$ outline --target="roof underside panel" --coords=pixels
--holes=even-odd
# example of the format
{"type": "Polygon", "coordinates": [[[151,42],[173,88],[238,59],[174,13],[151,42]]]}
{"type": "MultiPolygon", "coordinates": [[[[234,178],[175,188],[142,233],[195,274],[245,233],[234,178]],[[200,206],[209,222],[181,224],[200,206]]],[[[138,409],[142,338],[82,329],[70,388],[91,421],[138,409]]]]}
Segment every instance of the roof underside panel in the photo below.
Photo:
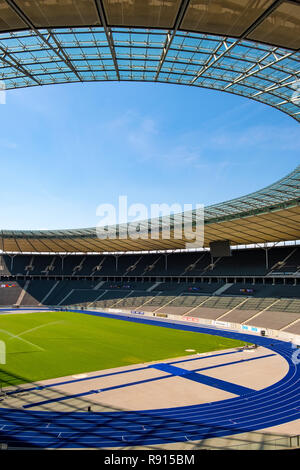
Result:
{"type": "Polygon", "coordinates": [[[109,27],[119,26],[123,27],[175,29],[228,36],[248,38],[257,41],[293,49],[298,49],[300,45],[299,25],[300,21],[300,0],[160,0],[43,0],[0,0],[0,31],[11,31],[27,28],[29,23],[33,28],[52,28],[73,26],[97,26],[104,23],[109,27]]]}
{"type": "Polygon", "coordinates": [[[296,240],[300,240],[300,165],[292,173],[273,184],[261,190],[246,196],[222,203],[206,207],[200,219],[196,210],[161,218],[142,221],[137,223],[139,236],[132,236],[132,225],[125,224],[105,227],[102,232],[105,236],[101,236],[96,228],[65,230],[41,231],[0,231],[0,250],[18,252],[113,252],[167,250],[194,248],[189,242],[195,228],[195,221],[204,220],[204,231],[200,246],[208,247],[212,241],[223,240],[229,240],[232,245],[238,245],[296,240]]]}
{"type": "Polygon", "coordinates": [[[69,82],[118,80],[149,81],[190,85],[224,91],[247,97],[272,106],[300,120],[299,76],[300,72],[300,0],[167,0],[52,0],[0,0],[0,78],[6,89],[69,82]]]}
{"type": "Polygon", "coordinates": [[[168,31],[113,29],[110,36],[114,44],[113,50],[109,45],[104,27],[40,30],[38,32],[26,31],[0,34],[0,79],[7,89],[50,84],[87,81],[111,81],[115,80],[146,81],[192,85],[198,87],[210,88],[247,97],[272,106],[300,121],[300,98],[299,94],[300,68],[300,53],[286,50],[276,47],[242,41],[238,42],[232,38],[225,38],[202,34],[177,32],[167,51],[165,47],[168,37],[168,31]]]}
{"type": "MultiPolygon", "coordinates": [[[[148,240],[132,239],[101,240],[96,237],[92,238],[87,237],[79,239],[75,237],[57,238],[50,238],[46,236],[33,238],[29,237],[26,232],[15,232],[13,236],[3,233],[0,245],[1,249],[6,252],[69,252],[73,253],[84,252],[116,252],[139,251],[168,250],[186,249],[185,241],[172,238],[156,240],[149,238],[148,240]]],[[[229,240],[232,246],[259,243],[299,240],[300,234],[300,205],[291,208],[257,216],[251,216],[226,222],[214,223],[205,226],[204,247],[208,247],[212,241],[229,240]]]]}

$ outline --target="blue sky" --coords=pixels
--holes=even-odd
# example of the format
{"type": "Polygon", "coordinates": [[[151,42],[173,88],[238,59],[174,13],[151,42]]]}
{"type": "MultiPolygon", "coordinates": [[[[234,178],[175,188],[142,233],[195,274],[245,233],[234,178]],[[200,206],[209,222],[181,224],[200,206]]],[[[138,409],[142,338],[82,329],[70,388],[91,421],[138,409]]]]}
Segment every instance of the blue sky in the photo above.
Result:
{"type": "Polygon", "coordinates": [[[298,123],[288,116],[268,106],[243,98],[221,92],[174,85],[142,83],[87,83],[49,86],[7,91],[6,104],[0,105],[1,229],[53,229],[89,227],[97,225],[96,207],[104,202],[117,205],[120,194],[128,196],[128,204],[143,203],[149,207],[151,203],[210,204],[247,194],[273,182],[294,169],[300,161],[300,128],[298,123]]]}

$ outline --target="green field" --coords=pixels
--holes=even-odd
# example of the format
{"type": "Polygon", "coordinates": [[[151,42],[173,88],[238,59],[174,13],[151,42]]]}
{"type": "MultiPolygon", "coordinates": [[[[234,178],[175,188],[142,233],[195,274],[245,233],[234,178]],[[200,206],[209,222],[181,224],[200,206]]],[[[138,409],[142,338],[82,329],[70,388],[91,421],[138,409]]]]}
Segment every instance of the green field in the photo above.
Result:
{"type": "Polygon", "coordinates": [[[70,312],[42,312],[35,313],[0,315],[0,340],[4,341],[6,346],[6,364],[0,366],[0,381],[2,385],[23,383],[122,366],[188,355],[187,349],[194,349],[199,353],[237,347],[246,344],[242,342],[216,336],[183,331],[107,318],[93,316],[70,312]]]}

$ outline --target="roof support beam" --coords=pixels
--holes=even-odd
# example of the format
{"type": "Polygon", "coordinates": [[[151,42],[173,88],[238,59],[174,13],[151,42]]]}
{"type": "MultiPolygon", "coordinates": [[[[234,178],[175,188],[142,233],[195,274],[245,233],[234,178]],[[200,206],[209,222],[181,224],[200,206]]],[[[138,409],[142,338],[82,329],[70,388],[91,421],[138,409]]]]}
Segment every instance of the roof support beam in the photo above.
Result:
{"type": "Polygon", "coordinates": [[[115,49],[112,33],[111,29],[107,24],[107,22],[102,0],[95,0],[95,3],[99,18],[105,31],[110,50],[114,64],[116,73],[118,80],[120,80],[120,76],[118,64],[115,49]]]}
{"type": "Polygon", "coordinates": [[[169,50],[178,29],[179,29],[185,13],[189,4],[190,0],[182,0],[178,13],[173,30],[168,32],[167,37],[162,54],[158,67],[156,75],[154,80],[156,81],[157,80],[169,50]]]}
{"type": "Polygon", "coordinates": [[[28,27],[30,29],[46,44],[49,49],[53,51],[59,58],[62,61],[67,65],[81,82],[81,78],[75,68],[70,61],[66,54],[62,49],[58,43],[55,37],[52,35],[48,29],[49,36],[55,43],[56,47],[53,47],[49,39],[45,38],[24,13],[16,4],[13,0],[5,0],[10,7],[28,27]]]}
{"type": "MultiPolygon", "coordinates": [[[[225,90],[231,86],[236,84],[243,80],[248,78],[263,70],[279,63],[279,62],[288,58],[292,55],[294,54],[294,52],[290,52],[280,57],[278,57],[273,61],[263,66],[259,65],[266,57],[261,58],[258,62],[251,67],[251,69],[256,67],[257,66],[259,68],[252,71],[249,70],[242,74],[236,79],[232,81],[233,82],[228,85],[223,89],[225,90]]],[[[266,56],[268,56],[272,53],[270,53],[266,56]]]]}
{"type": "MultiPolygon", "coordinates": [[[[62,57],[63,62],[69,67],[76,76],[80,82],[81,81],[82,81],[80,76],[79,74],[69,59],[66,54],[63,50],[56,38],[54,34],[48,29],[48,34],[55,44],[57,48],[57,50],[55,49],[53,49],[59,57],[62,57]],[[56,52],[58,51],[59,53],[56,52]]],[[[47,39],[46,38],[47,44],[49,43],[47,39]]],[[[44,41],[45,39],[42,35],[43,39],[44,41]]]]}
{"type": "Polygon", "coordinates": [[[254,31],[256,27],[260,25],[276,8],[282,4],[284,0],[277,0],[258,18],[257,18],[255,22],[248,28],[244,32],[240,38],[234,42],[228,47],[225,38],[223,43],[225,47],[225,51],[223,51],[220,55],[216,56],[215,53],[211,55],[204,66],[200,70],[195,77],[191,82],[191,85],[195,83],[198,79],[201,76],[209,69],[213,66],[222,58],[244,39],[252,32],[254,31]]]}
{"type": "Polygon", "coordinates": [[[253,97],[255,97],[261,95],[261,94],[271,92],[283,87],[289,87],[294,85],[298,83],[299,79],[295,77],[297,77],[298,74],[300,77],[300,69],[298,72],[292,75],[292,74],[280,80],[275,84],[270,86],[259,92],[253,95],[253,97]]]}
{"type": "Polygon", "coordinates": [[[40,83],[37,78],[28,72],[26,68],[22,67],[12,55],[4,48],[0,45],[0,50],[4,53],[2,54],[4,55],[0,56],[0,60],[9,66],[15,69],[26,76],[39,85],[40,85],[40,83]],[[9,59],[8,61],[6,57],[10,58],[9,59]]]}

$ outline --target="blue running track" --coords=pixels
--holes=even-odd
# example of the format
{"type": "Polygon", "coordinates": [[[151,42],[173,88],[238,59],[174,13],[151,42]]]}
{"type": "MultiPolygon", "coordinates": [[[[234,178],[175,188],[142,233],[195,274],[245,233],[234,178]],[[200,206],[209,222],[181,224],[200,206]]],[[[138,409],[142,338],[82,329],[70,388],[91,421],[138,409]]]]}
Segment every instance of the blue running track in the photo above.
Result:
{"type": "Polygon", "coordinates": [[[293,360],[294,349],[292,344],[278,340],[231,331],[225,331],[217,329],[163,321],[86,311],[81,313],[153,325],[226,337],[251,342],[269,349],[273,353],[279,354],[287,361],[289,368],[287,374],[278,382],[262,390],[239,389],[240,395],[234,398],[211,403],[171,408],[140,411],[88,412],[58,412],[10,409],[0,408],[0,442],[16,447],[55,448],[100,448],[134,446],[146,446],[189,441],[195,441],[253,431],[279,425],[300,418],[300,364],[293,360]]]}

